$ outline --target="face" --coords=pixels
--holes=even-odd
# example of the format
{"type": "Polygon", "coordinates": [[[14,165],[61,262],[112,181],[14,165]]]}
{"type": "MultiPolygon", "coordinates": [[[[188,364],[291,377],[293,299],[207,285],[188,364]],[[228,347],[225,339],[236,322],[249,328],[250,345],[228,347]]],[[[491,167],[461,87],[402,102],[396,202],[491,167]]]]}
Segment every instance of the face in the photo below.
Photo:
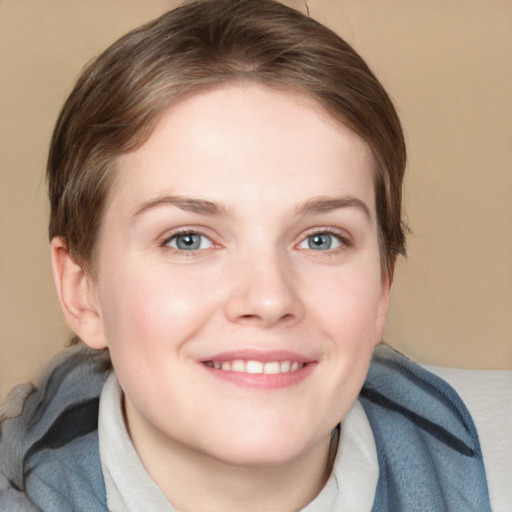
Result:
{"type": "Polygon", "coordinates": [[[167,109],[147,142],[139,149],[120,158],[98,246],[98,264],[94,292],[106,344],[125,395],[126,417],[135,445],[145,439],[165,449],[172,446],[231,464],[277,464],[292,460],[327,442],[333,429],[354,402],[363,382],[374,346],[380,339],[387,308],[389,284],[381,275],[370,151],[360,137],[322,112],[312,99],[248,84],[223,86],[188,98],[167,109]]]}

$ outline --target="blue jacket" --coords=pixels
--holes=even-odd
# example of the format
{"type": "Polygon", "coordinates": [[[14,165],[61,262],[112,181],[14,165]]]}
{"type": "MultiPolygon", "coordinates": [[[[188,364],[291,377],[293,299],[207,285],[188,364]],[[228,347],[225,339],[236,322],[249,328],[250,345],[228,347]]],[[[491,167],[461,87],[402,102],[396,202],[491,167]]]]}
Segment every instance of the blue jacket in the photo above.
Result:
{"type": "MultiPolygon", "coordinates": [[[[460,398],[448,384],[385,345],[376,348],[365,384],[359,398],[368,417],[376,442],[380,473],[372,512],[487,512],[491,510],[482,455],[477,433],[470,415],[460,398]]],[[[105,491],[99,453],[97,428],[99,397],[110,368],[102,355],[83,348],[74,348],[66,352],[50,370],[37,388],[27,396],[21,411],[3,413],[11,418],[4,419],[0,425],[0,511],[5,512],[24,512],[40,510],[47,512],[82,511],[86,512],[107,511],[105,491]]]]}

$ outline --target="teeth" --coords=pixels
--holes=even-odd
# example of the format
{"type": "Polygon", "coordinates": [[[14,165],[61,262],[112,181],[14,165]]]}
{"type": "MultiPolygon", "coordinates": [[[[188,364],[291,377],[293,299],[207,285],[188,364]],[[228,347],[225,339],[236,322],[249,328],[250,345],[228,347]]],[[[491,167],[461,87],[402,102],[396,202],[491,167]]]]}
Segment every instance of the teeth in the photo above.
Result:
{"type": "MultiPolygon", "coordinates": [[[[232,362],[231,366],[231,370],[237,372],[245,372],[246,366],[244,361],[240,360],[236,360],[232,362]]],[[[224,363],[222,366],[222,369],[224,369],[224,363]]]]}
{"type": "Polygon", "coordinates": [[[263,373],[264,367],[263,363],[262,363],[258,361],[247,361],[246,366],[246,372],[249,373],[255,374],[259,374],[263,373]]]}
{"type": "Polygon", "coordinates": [[[280,363],[278,362],[266,362],[264,366],[264,373],[267,374],[276,374],[280,373],[280,363]]]}
{"type": "Polygon", "coordinates": [[[273,361],[264,363],[260,361],[252,360],[245,361],[243,360],[235,360],[231,361],[206,361],[205,365],[211,368],[226,371],[243,372],[253,374],[273,374],[286,373],[292,371],[296,371],[304,366],[303,363],[287,361],[273,361]]]}

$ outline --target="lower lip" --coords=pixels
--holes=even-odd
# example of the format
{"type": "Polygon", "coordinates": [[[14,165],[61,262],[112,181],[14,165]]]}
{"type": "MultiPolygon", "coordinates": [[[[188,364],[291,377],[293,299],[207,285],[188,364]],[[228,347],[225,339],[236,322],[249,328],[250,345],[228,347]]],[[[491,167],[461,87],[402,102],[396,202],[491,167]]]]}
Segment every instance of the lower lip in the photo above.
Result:
{"type": "Polygon", "coordinates": [[[298,384],[310,375],[316,366],[316,362],[309,362],[301,368],[297,370],[278,374],[254,374],[243,372],[228,371],[212,368],[202,363],[200,365],[214,377],[239,386],[269,390],[280,389],[290,387],[298,384]]]}

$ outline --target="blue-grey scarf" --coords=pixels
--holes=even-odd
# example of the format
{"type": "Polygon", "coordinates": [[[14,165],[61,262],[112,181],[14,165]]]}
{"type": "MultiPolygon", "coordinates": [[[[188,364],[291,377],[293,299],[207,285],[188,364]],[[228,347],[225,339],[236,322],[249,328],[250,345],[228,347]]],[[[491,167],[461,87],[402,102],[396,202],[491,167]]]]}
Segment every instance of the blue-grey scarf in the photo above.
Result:
{"type": "Polygon", "coordinates": [[[474,423],[466,407],[455,391],[444,381],[388,347],[383,344],[376,349],[365,384],[360,394],[360,400],[368,417],[375,439],[380,470],[373,512],[490,512],[488,489],[480,444],[474,423]]]}

